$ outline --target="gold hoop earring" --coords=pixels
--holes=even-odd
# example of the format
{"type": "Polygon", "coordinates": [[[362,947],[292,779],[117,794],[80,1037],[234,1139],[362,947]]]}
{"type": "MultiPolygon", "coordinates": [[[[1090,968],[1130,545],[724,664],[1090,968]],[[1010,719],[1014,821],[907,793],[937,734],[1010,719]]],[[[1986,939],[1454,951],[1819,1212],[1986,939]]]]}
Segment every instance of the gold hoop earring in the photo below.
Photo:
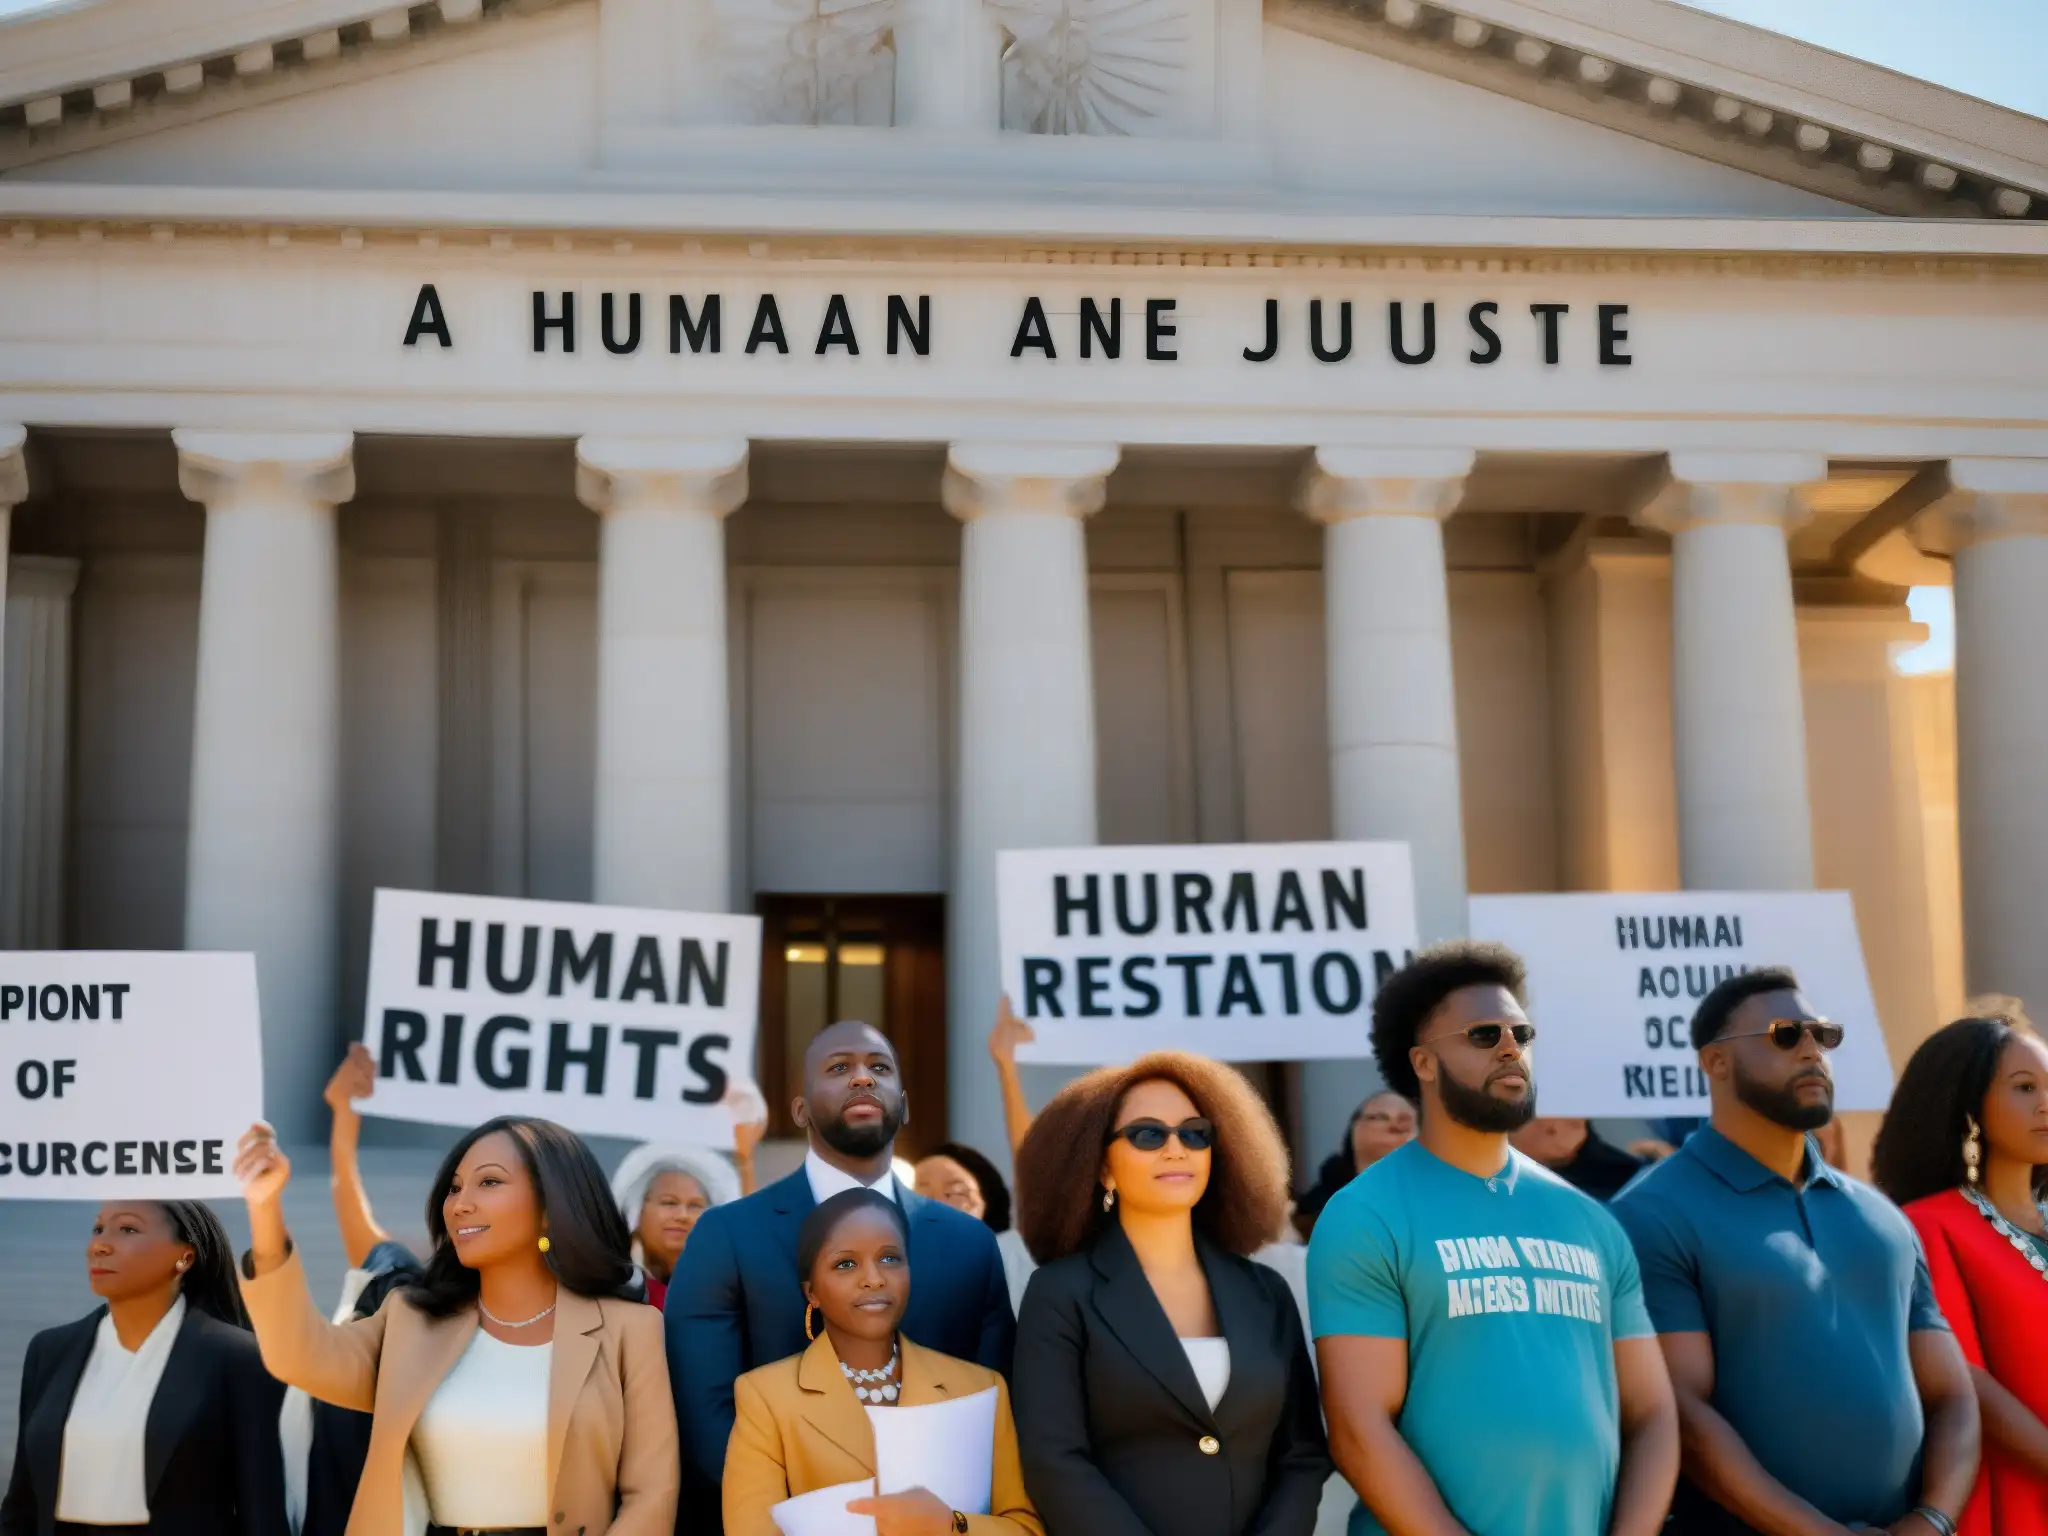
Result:
{"type": "Polygon", "coordinates": [[[1982,1158],[1981,1145],[1981,1129],[1973,1116],[1966,1115],[1966,1134],[1963,1145],[1962,1154],[1967,1182],[1974,1188],[1979,1184],[1982,1158]]]}
{"type": "Polygon", "coordinates": [[[1105,1189],[1102,1200],[1102,1210],[1106,1213],[1112,1211],[1115,1203],[1115,1192],[1113,1188],[1105,1189]]]}
{"type": "Polygon", "coordinates": [[[806,1341],[814,1341],[816,1337],[816,1330],[814,1318],[818,1309],[814,1303],[807,1303],[804,1316],[804,1324],[806,1341]]]}
{"type": "Polygon", "coordinates": [[[551,1251],[551,1242],[549,1238],[546,1234],[542,1234],[539,1238],[537,1243],[538,1251],[544,1255],[551,1251]]]}

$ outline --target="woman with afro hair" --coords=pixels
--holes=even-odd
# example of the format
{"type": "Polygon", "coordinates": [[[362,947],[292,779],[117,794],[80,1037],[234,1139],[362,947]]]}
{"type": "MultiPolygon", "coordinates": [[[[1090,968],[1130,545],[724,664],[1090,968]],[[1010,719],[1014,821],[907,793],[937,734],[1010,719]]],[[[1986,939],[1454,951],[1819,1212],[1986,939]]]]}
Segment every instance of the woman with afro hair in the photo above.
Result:
{"type": "Polygon", "coordinates": [[[1036,1117],[1016,1156],[1020,1230],[1038,1263],[1021,1307],[1013,1385],[1026,1485],[1050,1536],[1245,1536],[1308,1536],[1330,1466],[1311,1362],[1299,1314],[1284,1279],[1247,1257],[1270,1239],[1287,1210],[1289,1168],[1285,1148],[1268,1110],[1246,1080],[1228,1066],[1182,1052],[1162,1052],[1088,1074],[1063,1089],[1036,1117]]]}

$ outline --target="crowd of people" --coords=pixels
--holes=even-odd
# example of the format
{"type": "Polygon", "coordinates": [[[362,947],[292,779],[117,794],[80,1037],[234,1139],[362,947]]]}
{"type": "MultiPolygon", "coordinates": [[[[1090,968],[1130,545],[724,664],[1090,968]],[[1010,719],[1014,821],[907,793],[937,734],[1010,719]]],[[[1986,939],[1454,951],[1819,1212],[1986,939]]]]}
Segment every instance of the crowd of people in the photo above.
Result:
{"type": "Polygon", "coordinates": [[[0,1536],[485,1536],[777,1536],[810,1494],[881,1536],[1309,1536],[1337,1488],[1356,1536],[1842,1536],[2048,1536],[2048,1049],[2014,999],[1989,1000],[1931,1036],[1908,1061],[1874,1147],[1872,1185],[1841,1171],[1828,1055],[1844,1038],[1782,969],[1744,972],[1715,987],[1690,1021],[1712,1115],[1688,1135],[1615,1147],[1582,1121],[1537,1118],[1537,1055],[1520,960],[1497,944],[1439,944],[1384,981],[1372,1006],[1371,1049],[1384,1083],[1298,1197],[1282,1135],[1251,1083],[1225,1064],[1172,1051],[1084,1074],[1032,1115],[1014,1060],[1030,1029],[1004,1007],[989,1044],[1003,1091],[1015,1186],[978,1149],[947,1143],[908,1166],[895,1155],[910,1112],[894,1045],[865,1022],[836,1022],[811,1041],[792,1115],[807,1144],[797,1171],[755,1188],[758,1105],[734,1104],[737,1156],[642,1147],[609,1179],[584,1141],[550,1122],[503,1117],[464,1134],[433,1178],[424,1259],[390,1240],[362,1191],[354,1102],[374,1093],[374,1067],[357,1047],[331,1083],[334,1212],[351,1269],[332,1312],[316,1303],[282,1210],[291,1162],[261,1124],[237,1149],[252,1241],[240,1260],[205,1205],[116,1200],[100,1209],[87,1245],[88,1281],[105,1306],[31,1341],[0,1536]],[[980,1501],[961,1509],[928,1487],[880,1488],[876,1437],[888,1414],[994,1395],[980,1501]]]}

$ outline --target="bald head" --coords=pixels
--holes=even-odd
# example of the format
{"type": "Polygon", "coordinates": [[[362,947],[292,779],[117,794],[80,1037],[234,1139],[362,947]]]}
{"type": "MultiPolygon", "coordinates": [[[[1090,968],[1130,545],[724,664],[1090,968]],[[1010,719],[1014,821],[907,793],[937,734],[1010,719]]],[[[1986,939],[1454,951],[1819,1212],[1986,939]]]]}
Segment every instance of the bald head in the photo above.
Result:
{"type": "Polygon", "coordinates": [[[829,1024],[815,1035],[805,1051],[804,1076],[807,1084],[813,1079],[827,1056],[837,1053],[878,1053],[887,1057],[891,1064],[895,1063],[893,1045],[881,1031],[872,1025],[860,1020],[846,1019],[829,1024]]]}
{"type": "Polygon", "coordinates": [[[881,1031],[862,1021],[846,1020],[829,1025],[812,1040],[805,1054],[803,1095],[792,1106],[792,1116],[822,1156],[838,1153],[838,1159],[877,1160],[885,1165],[899,1129],[909,1117],[893,1045],[881,1031]]]}

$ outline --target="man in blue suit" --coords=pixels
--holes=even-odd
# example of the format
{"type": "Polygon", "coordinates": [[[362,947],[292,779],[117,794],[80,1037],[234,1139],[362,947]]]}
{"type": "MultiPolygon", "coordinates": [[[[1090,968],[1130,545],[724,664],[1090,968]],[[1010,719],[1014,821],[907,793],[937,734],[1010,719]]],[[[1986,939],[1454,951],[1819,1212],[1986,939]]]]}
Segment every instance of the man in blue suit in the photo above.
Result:
{"type": "Polygon", "coordinates": [[[908,1221],[911,1298],[902,1326],[906,1336],[928,1348],[1008,1373],[1016,1329],[998,1248],[984,1223],[901,1186],[891,1173],[896,1134],[910,1116],[893,1047],[879,1029],[845,1020],[823,1029],[805,1052],[803,1095],[791,1107],[810,1144],[801,1170],[741,1200],[712,1208],[698,1220],[674,1272],[665,1305],[667,1351],[687,1477],[677,1529],[702,1533],[720,1529],[716,1491],[734,1418],[734,1380],[747,1370],[803,1351],[805,1305],[797,1269],[797,1234],[805,1216],[822,1200],[854,1186],[874,1187],[898,1200],[908,1221]]]}

